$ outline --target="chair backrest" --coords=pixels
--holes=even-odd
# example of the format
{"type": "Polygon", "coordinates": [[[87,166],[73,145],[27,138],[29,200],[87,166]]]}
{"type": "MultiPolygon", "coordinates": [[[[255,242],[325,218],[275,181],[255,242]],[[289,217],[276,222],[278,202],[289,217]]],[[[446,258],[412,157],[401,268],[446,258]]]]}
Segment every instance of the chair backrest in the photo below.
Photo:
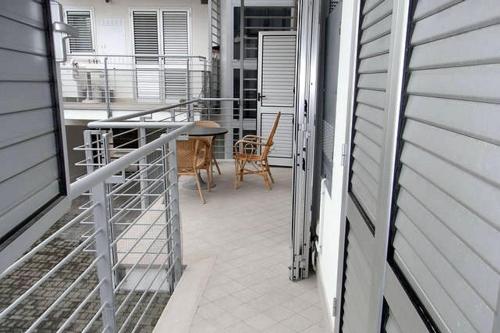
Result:
{"type": "Polygon", "coordinates": [[[200,127],[211,128],[217,128],[222,127],[217,122],[209,120],[198,120],[200,121],[195,121],[195,125],[200,127]]]}
{"type": "Polygon", "coordinates": [[[208,144],[203,140],[191,138],[187,140],[178,140],[176,143],[176,148],[177,166],[179,170],[179,173],[186,172],[194,172],[195,166],[205,160],[207,155],[207,148],[208,144]]]}
{"type": "Polygon", "coordinates": [[[272,127],[266,142],[266,145],[263,147],[262,152],[263,157],[267,157],[268,154],[274,142],[273,140],[278,126],[281,115],[281,112],[278,112],[275,119],[272,127]]]}

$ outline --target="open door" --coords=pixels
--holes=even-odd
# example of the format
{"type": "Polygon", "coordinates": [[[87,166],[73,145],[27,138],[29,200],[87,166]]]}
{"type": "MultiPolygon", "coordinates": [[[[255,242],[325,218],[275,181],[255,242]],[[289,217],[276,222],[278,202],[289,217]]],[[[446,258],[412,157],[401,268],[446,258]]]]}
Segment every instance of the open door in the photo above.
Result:
{"type": "Polygon", "coordinates": [[[318,103],[318,93],[319,81],[318,76],[320,28],[318,21],[320,13],[321,0],[302,2],[299,9],[299,34],[297,40],[297,57],[296,110],[296,120],[294,130],[294,143],[293,147],[294,155],[293,203],[292,214],[291,243],[291,250],[290,280],[296,280],[308,278],[310,255],[312,210],[313,202],[313,179],[315,163],[316,111],[318,103]]]}
{"type": "Polygon", "coordinates": [[[280,166],[292,166],[293,154],[293,139],[295,116],[295,86],[296,46],[296,33],[289,31],[281,32],[259,32],[258,76],[257,109],[257,129],[258,135],[266,137],[270,131],[277,113],[282,113],[277,131],[274,138],[274,144],[269,155],[269,164],[280,166]]]}

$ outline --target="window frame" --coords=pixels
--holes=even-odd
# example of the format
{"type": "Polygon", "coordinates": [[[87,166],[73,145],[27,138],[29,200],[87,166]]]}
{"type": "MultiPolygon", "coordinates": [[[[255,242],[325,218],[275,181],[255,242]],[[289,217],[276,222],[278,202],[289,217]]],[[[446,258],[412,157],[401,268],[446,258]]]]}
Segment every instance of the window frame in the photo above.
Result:
{"type": "Polygon", "coordinates": [[[64,9],[64,19],[65,23],[69,24],[68,21],[68,12],[89,12],[90,16],[90,25],[91,33],[92,51],[86,51],[82,52],[78,51],[72,51],[70,45],[70,37],[66,41],[66,47],[68,54],[72,54],[76,55],[81,54],[96,54],[97,45],[96,40],[96,35],[95,16],[93,7],[68,7],[64,9]]]}
{"type": "Polygon", "coordinates": [[[135,55],[134,23],[134,12],[141,11],[148,12],[148,11],[157,13],[158,41],[159,51],[158,55],[163,56],[164,54],[163,23],[162,16],[163,18],[163,12],[167,11],[183,11],[187,13],[188,41],[188,52],[187,57],[192,56],[193,35],[192,34],[192,9],[189,7],[133,7],[129,9],[129,31],[131,43],[130,44],[130,54],[135,55]]]}

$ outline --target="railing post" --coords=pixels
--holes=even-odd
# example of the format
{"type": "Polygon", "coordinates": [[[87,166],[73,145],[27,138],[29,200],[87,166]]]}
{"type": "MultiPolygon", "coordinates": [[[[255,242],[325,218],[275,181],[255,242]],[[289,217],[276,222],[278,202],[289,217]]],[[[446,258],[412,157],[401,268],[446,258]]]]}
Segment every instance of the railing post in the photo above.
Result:
{"type": "MultiPolygon", "coordinates": [[[[186,63],[186,100],[189,101],[191,100],[191,82],[190,63],[190,59],[188,56],[186,63]]],[[[189,103],[187,107],[188,107],[188,121],[192,121],[194,120],[192,103],[189,103]]]]}
{"type": "Polygon", "coordinates": [[[104,65],[105,85],[105,99],[106,105],[107,117],[108,119],[112,117],[112,114],[110,106],[110,95],[109,82],[108,63],[108,57],[104,57],[104,65]]]}
{"type": "Polygon", "coordinates": [[[172,251],[172,255],[173,261],[170,261],[170,265],[173,265],[169,282],[170,290],[172,293],[175,286],[178,282],[182,273],[182,257],[181,234],[181,230],[179,210],[179,199],[178,182],[177,165],[176,144],[176,140],[171,140],[168,144],[168,150],[166,145],[162,147],[163,156],[167,156],[166,160],[164,160],[165,180],[165,205],[171,204],[166,214],[167,222],[170,220],[170,226],[167,226],[167,239],[170,239],[169,251],[172,251]]]}
{"type": "MultiPolygon", "coordinates": [[[[147,187],[148,183],[146,182],[147,177],[144,173],[144,169],[146,169],[147,161],[146,156],[139,161],[140,182],[141,204],[141,208],[144,212],[148,205],[147,197],[144,192],[147,187]]],[[[146,144],[146,129],[143,127],[138,127],[138,143],[139,149],[146,144]]],[[[145,122],[147,118],[143,117],[139,117],[141,122],[145,122]]]]}
{"type": "Polygon", "coordinates": [[[101,284],[99,288],[101,305],[103,306],[102,317],[102,321],[105,332],[116,332],[116,326],[114,291],[110,242],[110,233],[108,221],[108,215],[106,207],[107,203],[105,183],[101,182],[93,187],[91,191],[92,195],[92,200],[96,205],[93,210],[94,220],[94,228],[98,232],[95,237],[95,245],[96,255],[99,259],[96,266],[98,279],[101,284]]]}
{"type": "MultiPolygon", "coordinates": [[[[111,157],[109,149],[110,147],[110,138],[112,137],[112,133],[108,132],[101,133],[102,143],[102,167],[110,163],[111,161],[111,157]]],[[[110,195],[110,197],[106,197],[106,211],[108,220],[112,218],[113,214],[113,199],[110,195]]],[[[116,244],[111,247],[111,257],[112,263],[118,262],[117,251],[116,244]]],[[[115,236],[113,223],[109,224],[109,231],[108,236],[110,237],[108,241],[112,242],[115,236]]],[[[111,192],[113,185],[105,182],[105,186],[106,194],[111,192]]],[[[116,274],[112,274],[113,278],[113,285],[116,285],[118,280],[117,272],[114,273],[116,274]]]]}

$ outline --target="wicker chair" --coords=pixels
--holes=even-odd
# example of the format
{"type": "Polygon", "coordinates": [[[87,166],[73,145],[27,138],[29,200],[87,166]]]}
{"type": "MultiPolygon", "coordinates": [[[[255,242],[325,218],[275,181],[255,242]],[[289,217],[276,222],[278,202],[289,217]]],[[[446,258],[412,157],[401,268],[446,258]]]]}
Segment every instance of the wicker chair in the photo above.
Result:
{"type": "MultiPolygon", "coordinates": [[[[210,142],[210,159],[215,167],[216,167],[219,175],[221,175],[221,171],[217,161],[215,157],[214,151],[215,145],[215,138],[213,137],[206,137],[204,138],[210,142]]],[[[195,125],[199,127],[212,128],[217,128],[221,126],[217,123],[217,122],[209,120],[200,120],[195,122],[195,125]]]]}
{"type": "Polygon", "coordinates": [[[244,175],[253,174],[257,174],[263,177],[265,185],[269,190],[273,189],[271,183],[274,183],[268,160],[268,156],[273,143],[273,139],[279,123],[281,112],[278,112],[269,135],[267,138],[254,135],[249,135],[245,136],[234,144],[233,157],[235,161],[235,188],[238,189],[240,184],[243,180],[244,175]],[[251,169],[247,167],[249,165],[251,169]]]}
{"type": "Polygon", "coordinates": [[[206,201],[202,192],[201,186],[198,175],[203,168],[207,173],[207,188],[209,192],[211,190],[212,176],[210,171],[211,165],[206,161],[210,161],[209,156],[210,147],[206,140],[202,139],[195,139],[191,138],[191,139],[181,141],[177,141],[176,147],[178,175],[180,176],[185,175],[194,176],[199,194],[202,201],[205,205],[206,201]]]}

